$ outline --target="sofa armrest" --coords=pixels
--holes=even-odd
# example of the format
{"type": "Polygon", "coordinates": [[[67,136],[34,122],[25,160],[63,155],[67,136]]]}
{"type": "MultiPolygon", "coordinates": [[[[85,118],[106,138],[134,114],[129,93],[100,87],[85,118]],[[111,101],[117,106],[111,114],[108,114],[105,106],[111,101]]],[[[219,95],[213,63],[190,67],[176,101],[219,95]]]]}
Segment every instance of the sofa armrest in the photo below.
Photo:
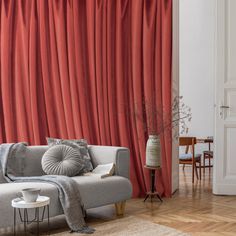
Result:
{"type": "Polygon", "coordinates": [[[115,163],[115,175],[123,176],[124,177],[129,178],[130,160],[130,153],[128,148],[122,147],[106,146],[90,145],[89,147],[89,151],[92,161],[94,167],[95,167],[100,164],[115,163]]]}

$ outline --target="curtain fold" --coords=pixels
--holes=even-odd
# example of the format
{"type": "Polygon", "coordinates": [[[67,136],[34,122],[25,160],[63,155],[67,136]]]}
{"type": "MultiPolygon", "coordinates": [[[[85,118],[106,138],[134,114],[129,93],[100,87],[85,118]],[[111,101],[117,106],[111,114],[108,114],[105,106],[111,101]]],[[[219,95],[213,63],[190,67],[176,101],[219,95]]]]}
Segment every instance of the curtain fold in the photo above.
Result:
{"type": "Polygon", "coordinates": [[[171,46],[172,30],[172,0],[50,0],[0,0],[0,142],[9,142],[26,141],[32,144],[45,144],[45,137],[74,138],[86,138],[90,144],[115,145],[121,145],[129,148],[131,153],[131,180],[133,184],[134,196],[143,196],[150,185],[149,172],[143,168],[145,164],[145,147],[148,135],[158,130],[161,138],[162,156],[162,170],[157,173],[157,190],[167,196],[171,196],[171,128],[162,129],[171,122],[171,66],[172,50],[171,46]]]}

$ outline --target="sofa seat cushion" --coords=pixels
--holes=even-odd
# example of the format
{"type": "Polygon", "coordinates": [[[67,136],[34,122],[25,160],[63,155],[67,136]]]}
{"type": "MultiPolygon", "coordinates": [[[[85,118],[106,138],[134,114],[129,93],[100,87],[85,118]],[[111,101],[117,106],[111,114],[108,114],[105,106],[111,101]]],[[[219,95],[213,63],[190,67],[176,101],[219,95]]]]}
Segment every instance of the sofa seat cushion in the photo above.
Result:
{"type": "MultiPolygon", "coordinates": [[[[13,211],[11,205],[11,200],[17,197],[16,194],[25,188],[40,188],[41,190],[40,195],[42,195],[50,197],[50,216],[54,216],[58,215],[63,214],[62,208],[58,196],[58,192],[57,187],[51,184],[35,182],[26,182],[24,183],[8,183],[0,184],[0,214],[5,217],[1,217],[0,224],[0,228],[3,228],[8,226],[12,226],[13,222],[12,220],[13,218],[13,211]]],[[[30,212],[30,217],[34,217],[33,213],[35,212],[30,212]]],[[[19,219],[16,220],[19,222],[19,219]]]]}
{"type": "Polygon", "coordinates": [[[76,176],[72,177],[78,184],[82,200],[86,209],[92,208],[105,205],[110,204],[121,201],[131,198],[132,192],[132,186],[129,179],[119,176],[111,176],[104,178],[99,177],[101,176],[76,176]]]}

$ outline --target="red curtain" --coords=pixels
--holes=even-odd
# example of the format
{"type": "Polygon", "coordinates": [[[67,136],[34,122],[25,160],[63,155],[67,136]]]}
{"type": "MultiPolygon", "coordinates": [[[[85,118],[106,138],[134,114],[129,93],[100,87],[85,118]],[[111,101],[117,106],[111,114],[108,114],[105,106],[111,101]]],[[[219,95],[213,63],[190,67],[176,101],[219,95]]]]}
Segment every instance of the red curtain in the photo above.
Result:
{"type": "MultiPolygon", "coordinates": [[[[0,92],[0,142],[6,142],[27,141],[31,144],[44,144],[46,136],[65,138],[86,138],[91,144],[118,145],[129,147],[131,151],[131,179],[134,189],[134,196],[142,196],[149,187],[149,173],[143,167],[145,163],[145,147],[148,135],[151,131],[150,119],[157,109],[160,115],[153,125],[158,127],[164,120],[171,121],[171,76],[172,0],[27,0],[0,0],[0,92]]],[[[165,129],[161,134],[162,158],[162,170],[158,174],[158,190],[166,196],[171,196],[171,129],[165,129]]]]}

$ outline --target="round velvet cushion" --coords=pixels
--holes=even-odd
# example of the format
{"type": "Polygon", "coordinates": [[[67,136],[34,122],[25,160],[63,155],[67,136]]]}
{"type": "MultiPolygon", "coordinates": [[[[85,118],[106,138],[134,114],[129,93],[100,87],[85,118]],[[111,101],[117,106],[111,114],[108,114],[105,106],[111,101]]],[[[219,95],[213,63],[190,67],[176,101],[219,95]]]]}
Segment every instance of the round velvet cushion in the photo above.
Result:
{"type": "Polygon", "coordinates": [[[63,175],[71,177],[76,175],[82,170],[83,166],[80,159],[80,154],[74,149],[73,148],[66,145],[55,145],[48,149],[44,154],[41,162],[43,171],[47,174],[50,175],[63,175]]]}

